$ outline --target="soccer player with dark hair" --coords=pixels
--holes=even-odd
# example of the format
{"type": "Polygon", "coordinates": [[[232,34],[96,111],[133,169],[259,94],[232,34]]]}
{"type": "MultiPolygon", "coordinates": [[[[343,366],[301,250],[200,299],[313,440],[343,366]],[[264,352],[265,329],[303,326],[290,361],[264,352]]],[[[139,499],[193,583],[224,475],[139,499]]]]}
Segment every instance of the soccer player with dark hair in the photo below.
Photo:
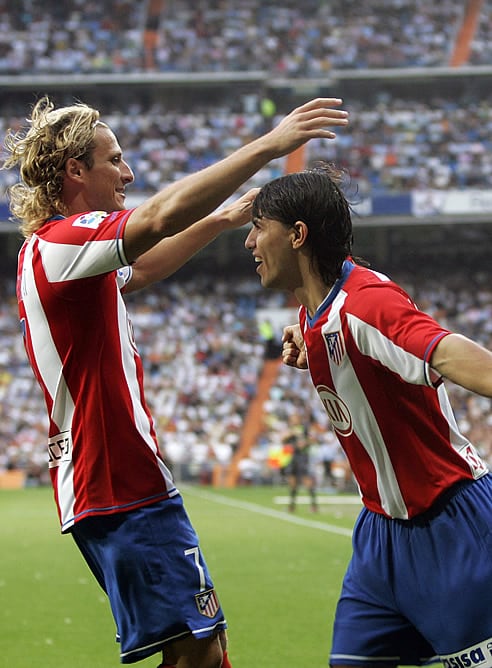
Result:
{"type": "Polygon", "coordinates": [[[443,382],[445,378],[483,396],[492,397],[492,353],[462,335],[451,332],[416,307],[409,295],[391,279],[353,259],[351,211],[337,172],[328,166],[280,177],[261,188],[253,203],[253,227],[244,242],[254,257],[263,287],[290,291],[300,303],[299,322],[284,329],[282,356],[285,364],[307,370],[350,462],[364,505],[354,528],[352,557],[345,576],[335,616],[330,666],[388,667],[442,661],[445,666],[492,666],[492,476],[474,446],[458,429],[443,382]]]}

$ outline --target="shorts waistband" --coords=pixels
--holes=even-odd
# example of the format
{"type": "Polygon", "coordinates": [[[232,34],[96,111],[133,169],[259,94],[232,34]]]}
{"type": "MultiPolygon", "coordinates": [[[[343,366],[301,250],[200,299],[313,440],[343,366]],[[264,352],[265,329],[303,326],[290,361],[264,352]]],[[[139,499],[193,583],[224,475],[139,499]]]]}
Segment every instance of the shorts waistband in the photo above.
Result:
{"type": "Polygon", "coordinates": [[[455,498],[460,492],[474,484],[486,476],[476,479],[466,479],[458,482],[442,492],[436,499],[430,508],[409,520],[396,520],[405,524],[412,523],[418,525],[423,524],[434,518],[440,514],[453,498],[455,498]]]}

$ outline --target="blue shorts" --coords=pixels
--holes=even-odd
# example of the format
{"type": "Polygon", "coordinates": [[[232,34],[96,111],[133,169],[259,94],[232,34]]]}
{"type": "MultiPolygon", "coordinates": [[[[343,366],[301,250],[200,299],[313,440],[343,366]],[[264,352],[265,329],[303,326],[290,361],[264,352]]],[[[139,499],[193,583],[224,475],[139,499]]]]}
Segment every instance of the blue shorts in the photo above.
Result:
{"type": "Polygon", "coordinates": [[[363,508],[354,528],[353,555],[346,574],[336,612],[330,665],[420,665],[441,660],[446,668],[480,667],[492,668],[492,475],[487,475],[476,481],[458,485],[437,502],[430,511],[412,520],[392,520],[363,508]]]}
{"type": "Polygon", "coordinates": [[[165,643],[193,634],[197,639],[210,636],[227,627],[205,562],[198,546],[198,539],[184,508],[181,497],[177,497],[130,512],[85,519],[74,526],[72,532],[75,541],[96,578],[108,596],[117,628],[117,638],[121,647],[120,658],[122,663],[133,663],[162,650],[165,643]]]}

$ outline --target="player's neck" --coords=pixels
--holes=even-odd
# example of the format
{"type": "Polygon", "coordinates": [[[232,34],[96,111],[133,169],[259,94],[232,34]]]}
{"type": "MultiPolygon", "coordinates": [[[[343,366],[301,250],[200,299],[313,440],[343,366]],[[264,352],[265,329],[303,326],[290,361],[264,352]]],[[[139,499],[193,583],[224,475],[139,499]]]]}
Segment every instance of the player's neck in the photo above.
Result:
{"type": "Polygon", "coordinates": [[[303,284],[296,289],[294,294],[299,303],[305,306],[310,317],[313,317],[320,306],[324,301],[330,292],[332,285],[326,285],[318,275],[310,273],[308,276],[305,276],[303,284]]]}

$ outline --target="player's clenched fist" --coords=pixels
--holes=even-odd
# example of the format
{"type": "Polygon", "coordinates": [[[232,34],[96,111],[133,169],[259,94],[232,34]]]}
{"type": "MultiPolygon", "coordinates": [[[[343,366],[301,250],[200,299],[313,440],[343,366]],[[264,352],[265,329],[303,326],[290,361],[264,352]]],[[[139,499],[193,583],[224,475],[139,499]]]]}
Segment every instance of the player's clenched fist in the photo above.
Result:
{"type": "Polygon", "coordinates": [[[299,325],[292,325],[286,326],[283,331],[282,344],[282,360],[284,364],[301,369],[308,369],[307,359],[304,342],[299,325]]]}

